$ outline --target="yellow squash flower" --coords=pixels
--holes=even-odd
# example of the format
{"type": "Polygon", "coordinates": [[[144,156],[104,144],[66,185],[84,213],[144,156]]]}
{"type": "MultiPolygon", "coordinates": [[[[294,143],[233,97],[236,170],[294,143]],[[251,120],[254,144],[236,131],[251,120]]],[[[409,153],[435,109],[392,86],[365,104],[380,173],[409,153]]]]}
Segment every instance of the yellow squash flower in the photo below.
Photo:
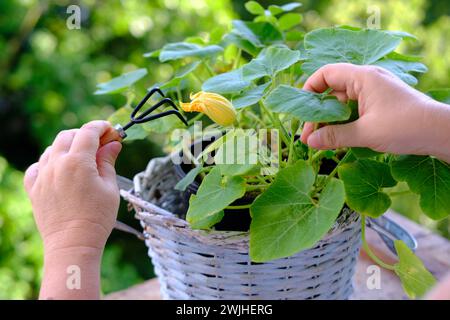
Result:
{"type": "Polygon", "coordinates": [[[205,114],[212,120],[218,124],[224,126],[230,125],[235,121],[236,117],[236,112],[233,106],[229,100],[219,94],[201,91],[190,95],[191,103],[181,103],[181,108],[186,112],[200,112],[205,114]]]}

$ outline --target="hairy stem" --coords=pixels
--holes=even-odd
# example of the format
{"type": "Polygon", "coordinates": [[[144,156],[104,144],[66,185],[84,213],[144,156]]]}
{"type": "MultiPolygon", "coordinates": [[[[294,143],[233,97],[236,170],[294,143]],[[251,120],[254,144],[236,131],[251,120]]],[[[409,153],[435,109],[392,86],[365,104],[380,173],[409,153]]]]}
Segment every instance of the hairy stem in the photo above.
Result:
{"type": "Polygon", "coordinates": [[[376,263],[382,267],[388,270],[394,271],[395,269],[393,265],[388,264],[384,262],[375,255],[370,248],[366,240],[365,233],[366,221],[366,217],[365,215],[361,215],[361,228],[362,244],[363,248],[369,257],[376,263]]]}

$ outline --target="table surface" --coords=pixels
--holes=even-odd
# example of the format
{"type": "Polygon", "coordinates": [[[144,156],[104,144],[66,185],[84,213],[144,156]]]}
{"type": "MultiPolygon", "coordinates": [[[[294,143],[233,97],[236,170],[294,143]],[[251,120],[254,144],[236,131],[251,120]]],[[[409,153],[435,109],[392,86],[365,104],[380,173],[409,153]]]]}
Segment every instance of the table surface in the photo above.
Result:
{"type": "MultiPolygon", "coordinates": [[[[406,229],[418,240],[418,248],[416,253],[422,260],[426,266],[435,276],[438,280],[443,278],[446,273],[450,271],[450,241],[440,236],[435,234],[414,222],[390,210],[386,215],[406,229]]],[[[368,278],[373,274],[372,269],[367,267],[374,265],[371,259],[361,250],[356,269],[354,280],[354,292],[351,299],[362,300],[384,300],[407,299],[404,293],[398,278],[394,273],[386,269],[380,268],[380,288],[370,290],[367,285],[368,278]]],[[[103,299],[114,300],[157,300],[161,299],[159,291],[159,284],[157,279],[151,279],[143,283],[136,285],[127,289],[106,295],[103,299]]],[[[377,256],[388,263],[392,263],[396,261],[396,257],[390,252],[375,232],[368,228],[366,236],[370,246],[377,256]]]]}

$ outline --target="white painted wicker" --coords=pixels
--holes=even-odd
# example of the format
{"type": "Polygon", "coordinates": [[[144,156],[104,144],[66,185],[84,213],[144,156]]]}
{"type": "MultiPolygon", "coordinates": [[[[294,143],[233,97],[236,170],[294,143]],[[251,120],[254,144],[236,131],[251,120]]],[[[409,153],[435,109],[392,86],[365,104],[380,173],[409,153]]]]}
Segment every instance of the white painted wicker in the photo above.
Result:
{"type": "Polygon", "coordinates": [[[248,234],[244,232],[236,232],[192,230],[187,222],[163,207],[179,208],[183,195],[172,189],[177,179],[173,173],[173,166],[168,158],[159,158],[151,161],[146,171],[137,175],[134,180],[135,186],[133,191],[121,191],[122,195],[134,208],[143,228],[150,256],[161,285],[161,294],[164,299],[341,299],[347,299],[352,292],[352,278],[360,245],[360,230],[359,215],[348,210],[344,210],[335,225],[325,237],[313,248],[305,250],[293,256],[264,263],[251,263],[248,253],[248,234]]]}

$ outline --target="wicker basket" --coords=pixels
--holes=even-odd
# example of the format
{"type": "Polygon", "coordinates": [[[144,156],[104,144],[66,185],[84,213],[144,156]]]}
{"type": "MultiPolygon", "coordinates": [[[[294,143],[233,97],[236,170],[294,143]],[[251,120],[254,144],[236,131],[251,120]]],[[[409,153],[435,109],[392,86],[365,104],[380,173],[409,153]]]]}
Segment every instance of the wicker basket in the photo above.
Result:
{"type": "Polygon", "coordinates": [[[313,248],[305,250],[293,256],[264,263],[251,263],[248,253],[248,233],[238,232],[192,230],[187,222],[172,212],[184,212],[185,201],[183,193],[173,190],[176,181],[170,157],[153,159],[145,171],[134,177],[134,190],[121,192],[122,196],[132,205],[143,227],[150,256],[161,285],[161,295],[165,299],[347,299],[352,292],[352,279],[360,246],[360,228],[359,215],[348,210],[343,211],[335,225],[325,237],[313,248]]]}

